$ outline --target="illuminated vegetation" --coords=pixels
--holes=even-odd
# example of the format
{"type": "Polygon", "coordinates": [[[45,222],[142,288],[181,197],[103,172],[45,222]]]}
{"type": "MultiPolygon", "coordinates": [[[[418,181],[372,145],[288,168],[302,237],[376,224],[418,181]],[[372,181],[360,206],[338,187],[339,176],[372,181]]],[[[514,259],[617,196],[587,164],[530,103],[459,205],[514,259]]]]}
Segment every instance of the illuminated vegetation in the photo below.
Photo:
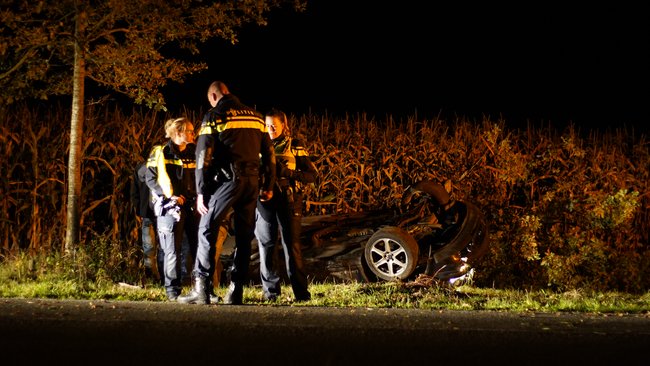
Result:
{"type": "MultiPolygon", "coordinates": [[[[489,219],[491,243],[490,250],[477,270],[473,285],[476,289],[529,290],[529,302],[535,307],[537,290],[552,293],[645,293],[650,289],[649,212],[650,156],[648,140],[632,131],[592,132],[584,134],[571,127],[562,132],[546,129],[508,130],[502,121],[420,121],[412,119],[402,122],[369,120],[362,116],[339,118],[309,115],[291,117],[294,131],[305,136],[322,177],[307,192],[306,215],[367,210],[398,205],[405,187],[423,178],[452,183],[452,196],[477,203],[489,219]]],[[[0,118],[1,162],[0,242],[3,263],[24,263],[6,277],[18,281],[42,279],[54,273],[83,287],[90,284],[141,283],[141,271],[137,246],[137,225],[127,194],[133,166],[155,142],[163,141],[160,125],[168,116],[162,112],[133,110],[126,113],[108,106],[89,106],[82,169],[84,188],[82,196],[82,249],[73,259],[62,257],[65,228],[66,115],[64,108],[37,109],[22,105],[2,110],[0,118]],[[39,264],[28,267],[26,257],[39,264]]],[[[411,294],[403,300],[393,299],[380,301],[387,304],[418,301],[411,294]]],[[[196,122],[203,112],[194,110],[187,115],[196,122]]],[[[363,289],[386,288],[372,285],[363,289]]]]}
{"type": "MultiPolygon", "coordinates": [[[[81,203],[82,191],[82,160],[87,142],[83,140],[86,98],[86,82],[126,95],[138,104],[145,104],[158,110],[165,110],[165,101],[161,90],[169,81],[183,82],[186,76],[207,68],[204,62],[182,57],[199,53],[199,44],[211,39],[220,38],[236,44],[238,30],[246,24],[266,25],[266,17],[271,9],[284,4],[283,0],[222,1],[208,2],[188,0],[183,2],[137,1],[118,0],[89,2],[68,0],[53,2],[1,2],[0,10],[0,107],[17,101],[38,99],[45,100],[52,96],[71,95],[70,124],[67,142],[68,146],[65,251],[71,254],[77,250],[83,218],[81,203]]],[[[289,0],[296,10],[304,10],[304,4],[299,0],[289,0]]]]}

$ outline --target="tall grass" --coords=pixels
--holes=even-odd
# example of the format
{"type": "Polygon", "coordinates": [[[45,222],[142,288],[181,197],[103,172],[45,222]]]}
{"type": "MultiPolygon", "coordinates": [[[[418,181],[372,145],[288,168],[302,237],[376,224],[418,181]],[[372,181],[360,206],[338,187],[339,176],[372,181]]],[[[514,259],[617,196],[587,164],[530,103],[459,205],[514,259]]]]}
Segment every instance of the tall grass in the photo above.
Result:
{"type": "MultiPolygon", "coordinates": [[[[474,201],[485,212],[490,228],[490,249],[475,276],[475,285],[488,288],[544,289],[562,292],[583,289],[640,293],[650,290],[650,253],[648,245],[650,220],[650,150],[647,137],[625,130],[581,133],[571,126],[562,132],[547,128],[508,129],[503,121],[431,120],[372,120],[363,115],[337,117],[310,115],[291,115],[292,130],[303,137],[321,175],[317,182],[306,190],[305,215],[363,211],[398,206],[405,188],[423,178],[448,184],[455,199],[474,201]]],[[[23,255],[56,257],[61,253],[65,229],[66,172],[69,114],[65,107],[54,105],[36,107],[22,104],[0,109],[0,171],[3,177],[0,187],[0,256],[5,260],[23,255]]],[[[133,168],[148,152],[152,145],[164,141],[162,127],[169,114],[139,109],[125,110],[109,105],[97,104],[88,106],[83,152],[82,243],[96,274],[103,271],[113,282],[131,280],[138,269],[137,225],[129,199],[129,185],[133,168]],[[107,246],[112,254],[123,258],[117,262],[103,261],[95,246],[107,246]]],[[[186,116],[198,123],[202,112],[187,111],[186,116]]]]}

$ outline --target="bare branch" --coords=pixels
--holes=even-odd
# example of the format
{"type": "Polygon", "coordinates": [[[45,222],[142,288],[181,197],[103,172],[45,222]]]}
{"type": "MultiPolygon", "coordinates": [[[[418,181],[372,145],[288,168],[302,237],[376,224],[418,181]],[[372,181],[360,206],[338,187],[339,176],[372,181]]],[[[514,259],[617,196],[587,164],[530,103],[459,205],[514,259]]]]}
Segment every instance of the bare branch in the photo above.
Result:
{"type": "Polygon", "coordinates": [[[37,45],[39,46],[34,46],[29,49],[25,53],[15,65],[4,73],[0,74],[0,80],[1,80],[9,76],[14,72],[18,70],[21,66],[35,55],[38,48],[42,46],[43,45],[37,45]]]}

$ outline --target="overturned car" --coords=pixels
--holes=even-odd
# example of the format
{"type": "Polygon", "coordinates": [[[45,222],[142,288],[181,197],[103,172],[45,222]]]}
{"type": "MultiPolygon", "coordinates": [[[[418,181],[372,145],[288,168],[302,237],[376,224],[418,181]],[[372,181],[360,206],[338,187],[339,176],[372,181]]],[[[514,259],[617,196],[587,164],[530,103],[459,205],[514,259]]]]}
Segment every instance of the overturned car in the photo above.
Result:
{"type": "MultiPolygon", "coordinates": [[[[429,181],[421,181],[406,189],[399,208],[346,214],[338,214],[303,217],[301,239],[303,258],[306,272],[311,281],[358,281],[369,282],[398,280],[409,281],[421,274],[452,282],[470,275],[479,259],[485,254],[488,246],[488,228],[483,214],[473,203],[461,201],[454,201],[442,185],[429,181]]],[[[221,283],[228,276],[227,270],[232,262],[234,250],[234,238],[228,237],[224,242],[220,257],[224,270],[221,283]]],[[[255,240],[252,249],[250,276],[252,281],[259,281],[259,256],[255,240]]],[[[280,258],[274,262],[282,264],[284,260],[280,258]]],[[[282,250],[277,250],[277,255],[282,257],[282,250]]],[[[279,275],[285,272],[280,268],[279,275]]]]}

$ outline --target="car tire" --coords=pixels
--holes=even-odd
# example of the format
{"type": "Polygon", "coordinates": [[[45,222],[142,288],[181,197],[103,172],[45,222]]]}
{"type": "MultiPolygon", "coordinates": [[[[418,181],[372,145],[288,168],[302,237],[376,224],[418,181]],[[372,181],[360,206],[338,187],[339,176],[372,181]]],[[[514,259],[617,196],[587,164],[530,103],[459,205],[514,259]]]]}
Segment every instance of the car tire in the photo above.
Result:
{"type": "Polygon", "coordinates": [[[417,243],[413,237],[405,231],[398,227],[388,226],[380,229],[375,233],[371,237],[365,245],[364,255],[366,263],[372,272],[376,275],[378,279],[386,281],[399,280],[405,280],[412,274],[416,267],[418,262],[419,248],[417,243]]]}

